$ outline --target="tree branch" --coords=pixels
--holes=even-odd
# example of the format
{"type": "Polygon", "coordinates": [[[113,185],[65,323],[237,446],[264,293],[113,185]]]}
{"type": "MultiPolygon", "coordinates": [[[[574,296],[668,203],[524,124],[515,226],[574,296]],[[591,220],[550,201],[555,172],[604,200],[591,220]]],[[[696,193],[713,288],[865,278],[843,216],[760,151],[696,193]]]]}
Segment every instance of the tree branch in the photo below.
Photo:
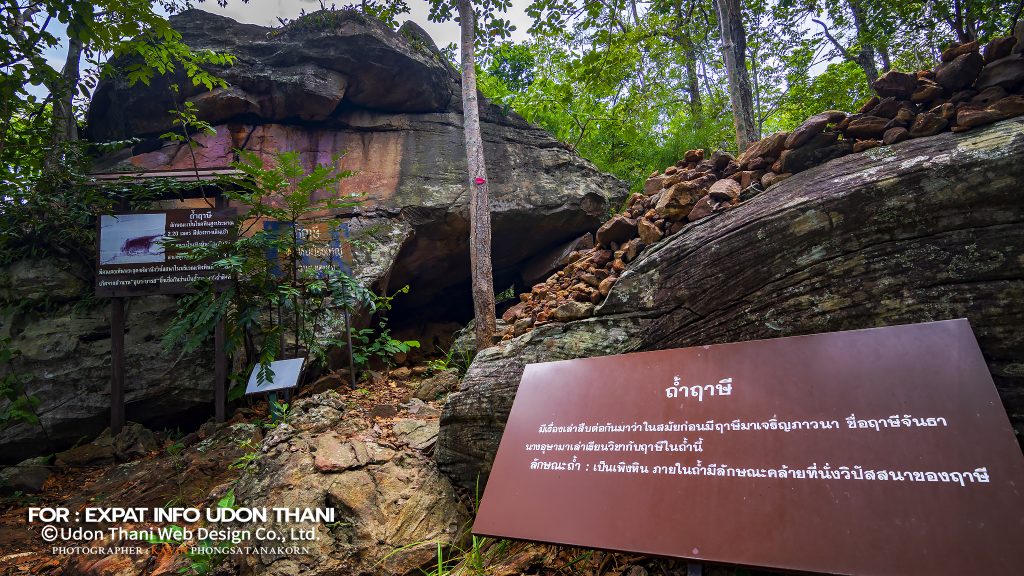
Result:
{"type": "Polygon", "coordinates": [[[836,38],[832,36],[827,25],[823,21],[816,19],[812,19],[813,22],[820,25],[823,29],[823,33],[826,38],[840,53],[844,58],[852,62],[857,62],[856,57],[852,55],[847,49],[840,44],[836,38]]]}

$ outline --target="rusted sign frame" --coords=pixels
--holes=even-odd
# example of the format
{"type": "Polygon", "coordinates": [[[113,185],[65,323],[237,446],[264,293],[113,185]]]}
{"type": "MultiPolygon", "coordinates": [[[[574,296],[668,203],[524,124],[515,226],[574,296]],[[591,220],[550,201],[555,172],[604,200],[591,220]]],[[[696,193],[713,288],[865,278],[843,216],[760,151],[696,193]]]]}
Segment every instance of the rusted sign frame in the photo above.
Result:
{"type": "MultiPolygon", "coordinates": [[[[965,319],[914,325],[541,364],[528,366],[511,412],[473,530],[475,534],[806,573],[869,574],[957,574],[998,570],[1009,574],[1024,564],[1019,527],[1024,525],[1024,460],[970,327],[965,319]],[[584,406],[603,417],[621,410],[630,420],[648,401],[625,392],[654,373],[660,381],[642,389],[654,401],[697,407],[687,422],[703,423],[712,400],[728,403],[746,396],[747,408],[772,404],[769,411],[803,396],[811,412],[836,401],[835,411],[854,398],[863,406],[926,397],[920,406],[947,407],[956,428],[939,428],[925,418],[904,429],[898,442],[881,434],[891,423],[840,417],[843,448],[873,451],[892,443],[889,461],[918,453],[923,463],[951,462],[964,455],[987,462],[983,479],[969,478],[974,491],[951,484],[941,497],[913,492],[932,484],[836,484],[787,485],[778,480],[732,480],[732,489],[713,478],[663,476],[656,482],[620,482],[603,473],[586,483],[583,473],[552,467],[543,479],[530,476],[527,446],[547,421],[584,423],[588,413],[562,408],[584,406]],[[742,375],[723,396],[679,392],[695,373],[700,381],[742,375]],[[762,385],[779,375],[815,374],[811,390],[789,383],[756,392],[754,374],[768,373],[762,385]],[[833,519],[828,511],[793,506],[794,501],[816,502],[835,492],[837,510],[860,509],[864,517],[833,519]],[[737,526],[755,529],[768,516],[791,518],[788,524],[769,523],[746,539],[715,543],[713,533],[732,534],[737,526]],[[807,525],[848,521],[848,541],[821,541],[830,532],[807,530],[807,525]],[[801,533],[806,539],[764,552],[758,548],[801,533]],[[668,366],[682,358],[692,365],[683,368],[681,382],[675,381],[668,366]],[[925,518],[940,521],[918,527],[905,517],[909,509],[925,518]],[[832,365],[851,369],[829,381],[820,378],[832,365]],[[850,548],[885,536],[897,544],[850,548]],[[884,368],[887,372],[874,382],[857,379],[884,368]],[[771,491],[783,488],[793,492],[776,499],[771,491]],[[954,541],[930,541],[954,533],[954,541]],[[802,558],[784,556],[806,548],[802,558]],[[941,524],[942,518],[955,518],[950,526],[941,524]],[[691,551],[683,542],[700,542],[691,551]],[[941,429],[939,441],[928,434],[941,429]],[[831,399],[836,389],[846,392],[831,399]],[[921,454],[919,446],[933,448],[921,454]]],[[[786,429],[766,439],[734,431],[729,450],[746,445],[745,458],[757,459],[765,448],[782,441],[779,454],[793,454],[792,442],[819,455],[834,449],[836,438],[801,432],[786,429]]],[[[564,442],[577,442],[567,426],[552,426],[551,432],[566,431],[564,442]]],[[[708,441],[720,443],[725,433],[703,432],[708,441]]],[[[573,454],[561,453],[544,460],[565,460],[573,454]]],[[[715,454],[693,455],[714,463],[715,454]]]]}

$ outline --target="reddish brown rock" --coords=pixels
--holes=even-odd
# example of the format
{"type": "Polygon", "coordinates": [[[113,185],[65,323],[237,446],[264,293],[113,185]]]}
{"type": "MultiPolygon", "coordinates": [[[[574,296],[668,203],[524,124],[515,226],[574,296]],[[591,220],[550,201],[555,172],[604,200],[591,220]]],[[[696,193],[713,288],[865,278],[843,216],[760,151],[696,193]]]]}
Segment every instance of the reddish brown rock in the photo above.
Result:
{"type": "Polygon", "coordinates": [[[945,92],[943,88],[937,84],[931,81],[923,80],[918,88],[911,96],[911,102],[922,104],[928,103],[934,100],[942,97],[945,92]]]}
{"type": "Polygon", "coordinates": [[[740,171],[740,165],[734,160],[730,160],[726,165],[720,172],[721,177],[728,177],[734,175],[740,171]]]}
{"type": "Polygon", "coordinates": [[[1014,92],[1024,84],[1024,55],[1017,53],[993,62],[984,67],[975,84],[975,89],[982,90],[992,86],[1001,86],[1009,92],[1014,92]]]}
{"type": "Polygon", "coordinates": [[[1024,115],[1024,95],[1012,95],[999,100],[987,108],[986,110],[994,114],[999,119],[1004,119],[1017,116],[1024,115]]]}
{"type": "Polygon", "coordinates": [[[849,138],[858,139],[876,139],[881,137],[885,130],[888,123],[887,119],[874,116],[863,116],[854,120],[846,127],[844,132],[849,138]]]}
{"type": "Polygon", "coordinates": [[[792,173],[784,173],[780,174],[772,172],[768,172],[763,176],[761,181],[762,185],[765,189],[792,176],[792,173]]]}
{"type": "Polygon", "coordinates": [[[738,198],[742,189],[739,183],[730,179],[724,179],[716,182],[709,188],[708,195],[712,201],[724,202],[728,202],[738,198]]]}
{"type": "Polygon", "coordinates": [[[607,296],[611,289],[617,279],[615,276],[609,276],[601,281],[598,289],[600,296],[607,296]]]}
{"type": "Polygon", "coordinates": [[[954,60],[943,64],[936,68],[935,82],[949,91],[956,91],[972,85],[984,66],[984,60],[976,51],[957,56],[954,60]]]}
{"type": "Polygon", "coordinates": [[[648,195],[652,195],[656,193],[663,188],[664,176],[654,176],[645,181],[644,186],[644,193],[648,195]]]}
{"type": "Polygon", "coordinates": [[[858,141],[854,144],[853,148],[853,152],[856,153],[862,152],[866,150],[880,146],[883,143],[877,140],[872,139],[870,140],[864,140],[858,141]]]}
{"type": "Polygon", "coordinates": [[[995,61],[1010,55],[1017,42],[1016,38],[1012,36],[996,38],[987,43],[983,50],[984,59],[987,64],[995,61]]]}
{"type": "Polygon", "coordinates": [[[758,169],[766,167],[779,156],[784,149],[789,133],[785,132],[779,132],[763,138],[759,141],[752,144],[741,154],[738,160],[741,165],[747,163],[747,169],[758,169]],[[768,161],[756,167],[750,163],[755,159],[766,159],[768,161]]]}
{"type": "Polygon", "coordinates": [[[957,112],[956,121],[956,125],[952,130],[956,132],[962,132],[980,126],[992,123],[999,119],[997,115],[991,111],[968,108],[965,107],[957,112]]]}
{"type": "Polygon", "coordinates": [[[900,127],[891,128],[884,133],[882,143],[885,145],[890,145],[909,139],[909,132],[906,128],[900,127]]]}
{"type": "Polygon", "coordinates": [[[507,323],[513,323],[526,309],[529,303],[521,301],[504,312],[502,319],[507,323]]]}
{"type": "Polygon", "coordinates": [[[721,171],[725,169],[729,163],[734,161],[736,159],[730,154],[721,150],[717,150],[711,155],[710,160],[712,166],[715,171],[721,171]]]}
{"type": "Polygon", "coordinates": [[[696,150],[689,150],[685,153],[684,158],[685,162],[690,163],[698,163],[702,161],[705,153],[703,149],[696,150]]]}
{"type": "Polygon", "coordinates": [[[699,220],[711,215],[719,203],[711,200],[710,196],[703,196],[694,207],[688,216],[688,221],[693,222],[699,220]]]}
{"type": "Polygon", "coordinates": [[[638,229],[639,239],[644,243],[650,245],[659,241],[663,237],[663,233],[653,222],[643,219],[638,222],[638,229]]]}
{"type": "Polygon", "coordinates": [[[891,70],[877,79],[872,86],[878,95],[882,97],[894,97],[900,99],[908,99],[914,92],[917,88],[918,82],[916,75],[891,70]]]}
{"type": "Polygon", "coordinates": [[[951,103],[947,102],[932,109],[928,112],[946,120],[951,120],[955,115],[955,106],[951,103]]]}
{"type": "Polygon", "coordinates": [[[680,183],[667,190],[663,191],[656,205],[655,209],[659,216],[671,220],[681,220],[687,216],[700,197],[703,189],[698,180],[680,183]]]}
{"type": "Polygon", "coordinates": [[[904,104],[898,111],[893,120],[900,122],[905,123],[911,122],[915,117],[917,112],[904,104]]]}
{"type": "Polygon", "coordinates": [[[1008,94],[1006,90],[1000,86],[991,86],[981,91],[970,100],[971,103],[986,107],[1007,96],[1008,94]]]}
{"type": "Polygon", "coordinates": [[[625,244],[622,249],[623,254],[622,257],[623,261],[630,262],[636,258],[646,245],[640,238],[635,238],[625,244]]]}
{"type": "Polygon", "coordinates": [[[801,171],[821,162],[824,157],[829,155],[820,151],[834,144],[839,136],[838,132],[827,131],[816,135],[799,148],[784,150],[777,161],[773,164],[772,169],[775,173],[794,172],[801,171]]]}
{"type": "Polygon", "coordinates": [[[823,131],[830,124],[839,122],[846,118],[847,114],[843,112],[835,111],[827,111],[815,115],[809,118],[789,135],[785,140],[784,147],[790,149],[800,147],[809,141],[815,136],[823,131]]]}
{"type": "Polygon", "coordinates": [[[917,116],[909,131],[910,138],[919,138],[934,135],[945,130],[948,125],[948,121],[936,115],[929,113],[922,113],[917,116]]]}
{"type": "Polygon", "coordinates": [[[940,60],[944,63],[953,61],[958,57],[972,52],[977,53],[979,48],[977,40],[953,46],[948,48],[941,53],[940,60]]]}
{"type": "Polygon", "coordinates": [[[862,114],[866,113],[872,109],[878,104],[880,100],[878,96],[873,96],[870,98],[861,105],[857,111],[858,114],[862,114]]]}
{"type": "Polygon", "coordinates": [[[895,116],[902,106],[902,101],[892,97],[888,97],[881,100],[878,105],[869,112],[868,115],[891,119],[895,116]]]}
{"type": "Polygon", "coordinates": [[[753,182],[759,182],[764,173],[762,170],[747,170],[739,173],[739,182],[742,189],[747,189],[753,182]]]}
{"type": "Polygon", "coordinates": [[[636,236],[637,226],[635,221],[620,215],[614,217],[601,226],[596,233],[596,240],[599,245],[607,247],[614,243],[621,243],[631,238],[636,236]]]}

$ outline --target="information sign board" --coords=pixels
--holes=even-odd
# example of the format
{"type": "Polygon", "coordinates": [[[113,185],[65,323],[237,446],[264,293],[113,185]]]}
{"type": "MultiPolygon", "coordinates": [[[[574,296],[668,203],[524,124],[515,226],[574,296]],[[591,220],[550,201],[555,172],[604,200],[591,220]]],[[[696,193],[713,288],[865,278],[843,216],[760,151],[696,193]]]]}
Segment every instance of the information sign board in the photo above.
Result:
{"type": "Polygon", "coordinates": [[[231,241],[233,237],[235,208],[216,208],[212,209],[181,209],[135,212],[101,216],[98,223],[99,247],[96,289],[96,296],[117,297],[152,294],[176,294],[189,292],[192,282],[199,279],[226,281],[228,276],[212,266],[211,262],[197,262],[189,259],[184,252],[188,247],[231,241]]]}
{"type": "Polygon", "coordinates": [[[968,321],[939,322],[527,365],[473,527],[477,534],[785,570],[857,575],[943,575],[1020,573],[1024,558],[1024,459],[968,321]]]}
{"type": "MultiPolygon", "coordinates": [[[[301,258],[299,263],[300,273],[319,270],[329,267],[337,268],[346,273],[351,273],[348,263],[352,261],[351,247],[348,242],[349,230],[347,224],[332,222],[305,223],[298,228],[298,241],[301,258]]],[[[263,224],[265,230],[272,234],[291,233],[291,223],[266,220],[263,224]]],[[[267,253],[267,259],[272,262],[279,262],[277,266],[272,267],[271,272],[277,276],[282,275],[280,268],[281,256],[277,249],[269,249],[267,253]]]]}
{"type": "Polygon", "coordinates": [[[261,382],[259,376],[261,365],[257,364],[253,369],[247,384],[245,395],[270,392],[293,388],[297,386],[302,367],[305,359],[301,358],[289,359],[270,362],[270,369],[273,373],[272,377],[268,374],[268,378],[261,382]]]}

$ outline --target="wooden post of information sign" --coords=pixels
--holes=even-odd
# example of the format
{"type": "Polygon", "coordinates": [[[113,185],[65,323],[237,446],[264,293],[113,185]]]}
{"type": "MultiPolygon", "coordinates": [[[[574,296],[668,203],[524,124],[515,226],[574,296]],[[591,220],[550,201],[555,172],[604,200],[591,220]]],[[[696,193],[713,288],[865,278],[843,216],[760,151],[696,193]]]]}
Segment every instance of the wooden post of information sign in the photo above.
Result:
{"type": "Polygon", "coordinates": [[[957,320],[527,365],[509,417],[473,529],[475,534],[689,559],[698,562],[844,575],[959,576],[966,574],[1021,574],[1024,557],[1024,459],[968,321],[957,320]]]}
{"type": "MultiPolygon", "coordinates": [[[[215,421],[221,423],[226,421],[227,383],[227,366],[225,320],[222,315],[215,325],[214,336],[214,384],[215,406],[215,421]]],[[[217,209],[223,209],[228,207],[227,199],[222,195],[217,195],[215,205],[217,209]]]]}
{"type": "MultiPolygon", "coordinates": [[[[119,205],[120,214],[100,216],[98,224],[99,246],[97,260],[96,295],[111,298],[111,431],[115,436],[125,424],[124,367],[125,298],[132,296],[155,294],[180,294],[192,291],[192,282],[201,279],[209,279],[216,283],[228,281],[227,275],[215,269],[210,262],[192,262],[181,250],[190,246],[230,241],[233,237],[235,210],[227,207],[218,199],[218,208],[183,209],[127,212],[127,202],[122,200],[119,205]],[[176,243],[164,245],[164,239],[174,239],[176,243]]],[[[218,421],[224,421],[226,409],[226,360],[224,356],[224,325],[220,322],[215,328],[215,411],[218,421]]]]}
{"type": "Polygon", "coordinates": [[[111,433],[114,437],[120,432],[125,422],[124,383],[124,343],[125,321],[124,317],[125,309],[124,298],[118,297],[110,298],[111,319],[111,433]]]}
{"type": "MultiPolygon", "coordinates": [[[[124,372],[125,356],[124,343],[125,321],[125,303],[122,297],[115,296],[110,299],[111,335],[111,436],[115,436],[120,432],[126,421],[126,415],[124,397],[124,372]]],[[[118,209],[124,211],[129,209],[129,201],[123,197],[118,201],[118,209]]]]}

